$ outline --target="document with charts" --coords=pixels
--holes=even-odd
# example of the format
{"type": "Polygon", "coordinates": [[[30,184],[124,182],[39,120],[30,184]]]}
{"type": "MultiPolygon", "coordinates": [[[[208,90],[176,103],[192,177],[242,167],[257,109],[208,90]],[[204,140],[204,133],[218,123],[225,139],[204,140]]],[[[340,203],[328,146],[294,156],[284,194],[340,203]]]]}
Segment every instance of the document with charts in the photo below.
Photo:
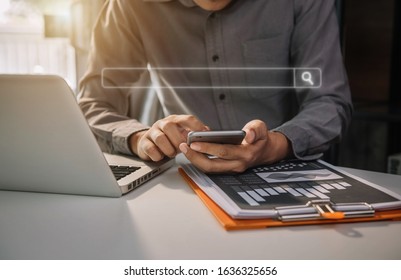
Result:
{"type": "Polygon", "coordinates": [[[330,218],[330,214],[342,213],[344,218],[364,217],[374,215],[375,211],[380,211],[396,209],[401,209],[401,196],[382,187],[347,173],[321,160],[308,162],[296,161],[281,162],[273,165],[259,166],[240,174],[204,174],[190,164],[182,164],[183,170],[201,190],[229,215],[235,219],[255,219],[270,218],[282,220],[320,219],[326,217],[330,218]]]}

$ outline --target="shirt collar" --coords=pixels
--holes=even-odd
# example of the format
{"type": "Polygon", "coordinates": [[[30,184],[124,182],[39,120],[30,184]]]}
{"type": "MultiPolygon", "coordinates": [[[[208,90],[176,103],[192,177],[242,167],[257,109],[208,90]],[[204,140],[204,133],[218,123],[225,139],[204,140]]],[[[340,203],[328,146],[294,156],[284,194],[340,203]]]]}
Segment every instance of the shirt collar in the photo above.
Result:
{"type": "Polygon", "coordinates": [[[177,1],[181,2],[184,6],[191,7],[197,6],[196,5],[193,0],[144,0],[142,1],[149,2],[164,2],[177,1]]]}

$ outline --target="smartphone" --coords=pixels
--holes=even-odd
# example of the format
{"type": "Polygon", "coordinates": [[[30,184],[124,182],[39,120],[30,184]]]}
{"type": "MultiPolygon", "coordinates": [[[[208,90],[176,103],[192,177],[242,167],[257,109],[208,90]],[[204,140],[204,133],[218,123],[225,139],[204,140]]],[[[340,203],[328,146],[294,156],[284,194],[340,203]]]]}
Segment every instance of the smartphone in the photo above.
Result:
{"type": "Polygon", "coordinates": [[[243,130],[234,130],[232,131],[193,131],[188,134],[187,143],[189,145],[194,142],[203,142],[223,144],[228,144],[237,145],[241,144],[246,134],[243,130]]]}

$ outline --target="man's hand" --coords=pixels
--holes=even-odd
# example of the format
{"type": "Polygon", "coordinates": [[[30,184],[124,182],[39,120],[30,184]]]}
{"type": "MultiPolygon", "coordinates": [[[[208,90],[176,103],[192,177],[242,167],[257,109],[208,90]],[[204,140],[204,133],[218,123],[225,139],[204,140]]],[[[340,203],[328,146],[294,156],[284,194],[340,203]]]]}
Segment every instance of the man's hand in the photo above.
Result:
{"type": "Polygon", "coordinates": [[[148,130],[135,133],[130,139],[130,143],[132,151],[144,160],[160,161],[166,156],[171,158],[175,157],[178,152],[180,152],[179,145],[186,142],[188,131],[204,131],[209,129],[202,122],[195,117],[190,115],[171,115],[158,121],[148,130]]]}
{"type": "Polygon", "coordinates": [[[250,167],[265,163],[271,163],[279,161],[291,155],[292,151],[290,142],[284,135],[278,132],[273,132],[269,131],[265,123],[259,120],[254,120],[245,125],[243,129],[246,133],[246,137],[240,145],[217,144],[200,142],[192,143],[190,147],[185,143],[181,143],[179,148],[194,165],[203,171],[207,173],[236,172],[242,172],[250,167]],[[209,158],[206,154],[217,157],[215,158],[209,158]]]}

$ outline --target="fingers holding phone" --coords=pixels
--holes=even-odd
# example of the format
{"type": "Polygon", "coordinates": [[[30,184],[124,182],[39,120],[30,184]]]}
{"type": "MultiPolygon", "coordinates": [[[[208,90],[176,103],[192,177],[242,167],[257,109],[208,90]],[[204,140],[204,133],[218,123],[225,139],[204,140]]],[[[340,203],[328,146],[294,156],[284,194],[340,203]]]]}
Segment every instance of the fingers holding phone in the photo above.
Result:
{"type": "Polygon", "coordinates": [[[235,158],[235,153],[230,151],[233,147],[229,146],[236,146],[241,144],[246,134],[243,130],[233,130],[231,131],[193,131],[188,134],[187,141],[188,146],[193,150],[202,153],[206,154],[210,158],[221,158],[230,159],[233,155],[235,158]]]}
{"type": "Polygon", "coordinates": [[[231,171],[239,172],[244,170],[245,165],[240,162],[245,162],[244,155],[246,155],[244,139],[246,135],[245,131],[239,130],[234,131],[218,131],[196,132],[189,132],[187,143],[182,143],[179,148],[193,164],[205,172],[215,173],[231,171]]]}
{"type": "Polygon", "coordinates": [[[279,161],[290,155],[291,147],[290,143],[286,136],[278,132],[269,131],[265,123],[259,120],[253,120],[243,127],[243,131],[235,133],[230,132],[222,138],[221,132],[213,132],[214,135],[200,133],[202,134],[193,133],[186,143],[180,144],[179,148],[193,164],[206,173],[239,172],[244,172],[247,168],[264,163],[271,163],[279,161]],[[207,157],[209,155],[215,156],[213,158],[207,157]],[[194,142],[195,138],[198,141],[194,142]],[[234,142],[233,137],[236,139],[234,142]]]}

